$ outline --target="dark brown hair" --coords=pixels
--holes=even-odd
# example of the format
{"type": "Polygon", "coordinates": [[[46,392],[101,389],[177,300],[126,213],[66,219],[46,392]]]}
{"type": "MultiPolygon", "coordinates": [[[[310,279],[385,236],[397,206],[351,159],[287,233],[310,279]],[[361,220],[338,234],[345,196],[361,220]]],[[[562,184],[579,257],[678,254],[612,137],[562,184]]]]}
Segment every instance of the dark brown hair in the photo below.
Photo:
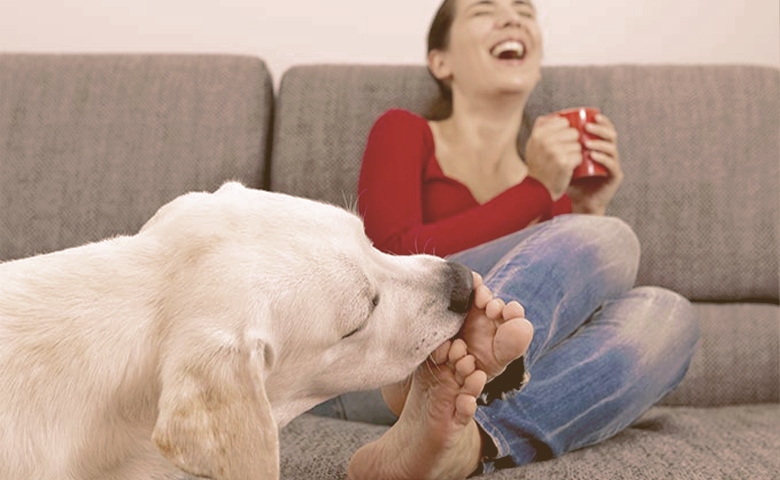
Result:
{"type": "MultiPolygon", "coordinates": [[[[455,15],[456,0],[444,0],[437,11],[434,17],[429,30],[427,41],[427,53],[429,54],[434,50],[446,50],[449,46],[451,28],[454,21],[455,15]]],[[[452,114],[453,108],[452,91],[447,83],[435,77],[429,68],[429,72],[436,82],[439,89],[439,95],[430,106],[425,116],[429,120],[437,121],[449,118],[452,114]]]]}

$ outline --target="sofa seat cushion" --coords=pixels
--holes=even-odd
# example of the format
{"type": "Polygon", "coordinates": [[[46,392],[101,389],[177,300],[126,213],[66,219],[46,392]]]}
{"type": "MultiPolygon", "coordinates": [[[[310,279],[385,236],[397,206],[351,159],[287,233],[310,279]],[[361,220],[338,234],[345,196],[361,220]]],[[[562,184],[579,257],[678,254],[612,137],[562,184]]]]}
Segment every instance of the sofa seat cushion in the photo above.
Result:
{"type": "Polygon", "coordinates": [[[678,388],[666,397],[662,403],[668,405],[709,407],[753,403],[780,403],[780,307],[776,305],[739,303],[729,304],[709,304],[695,303],[695,307],[699,320],[701,337],[687,374],[678,388]]]}
{"type": "MultiPolygon", "coordinates": [[[[575,479],[616,478],[649,479],[668,478],[709,479],[780,478],[780,408],[779,404],[759,404],[716,408],[654,407],[633,425],[616,436],[596,446],[568,453],[560,458],[487,474],[484,478],[499,479],[575,479]]],[[[362,445],[381,436],[386,427],[304,415],[286,427],[281,434],[282,478],[289,480],[324,480],[345,478],[346,466],[352,453],[362,445]]]]}

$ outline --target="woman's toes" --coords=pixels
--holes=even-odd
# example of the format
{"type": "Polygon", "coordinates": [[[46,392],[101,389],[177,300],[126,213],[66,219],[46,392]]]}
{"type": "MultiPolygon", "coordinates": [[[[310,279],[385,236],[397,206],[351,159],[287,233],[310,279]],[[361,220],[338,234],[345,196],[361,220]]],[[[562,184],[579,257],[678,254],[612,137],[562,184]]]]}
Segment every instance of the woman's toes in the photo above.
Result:
{"type": "Polygon", "coordinates": [[[439,365],[447,362],[452,344],[450,341],[446,341],[435,350],[431,353],[430,357],[434,364],[439,365]]]}
{"type": "Polygon", "coordinates": [[[533,326],[529,321],[523,318],[516,318],[505,322],[498,326],[493,344],[494,350],[494,356],[499,364],[507,364],[526,353],[533,337],[533,326]]]}
{"type": "Polygon", "coordinates": [[[482,393],[487,381],[487,376],[485,372],[481,370],[475,370],[474,372],[466,377],[463,384],[462,393],[464,393],[476,397],[482,393]]]}
{"type": "Polygon", "coordinates": [[[464,384],[466,378],[473,373],[476,369],[476,358],[472,355],[468,355],[458,360],[455,364],[455,369],[456,379],[459,384],[464,384]]]}
{"type": "Polygon", "coordinates": [[[502,313],[502,314],[504,320],[510,320],[514,318],[525,318],[525,311],[523,306],[519,302],[515,301],[510,301],[512,302],[507,303],[502,313]]]}
{"type": "Polygon", "coordinates": [[[478,273],[472,271],[473,282],[473,286],[475,289],[483,285],[483,280],[482,276],[478,273]]]}
{"type": "Polygon", "coordinates": [[[448,360],[453,364],[455,364],[461,359],[468,355],[467,345],[465,341],[461,339],[455,339],[452,343],[449,349],[448,354],[448,360]]]}
{"type": "Polygon", "coordinates": [[[487,379],[485,372],[480,370],[476,370],[465,378],[461,392],[456,399],[456,418],[458,422],[464,424],[473,419],[477,408],[477,398],[484,389],[487,379]]]}
{"type": "Polygon", "coordinates": [[[481,284],[475,288],[474,299],[473,303],[476,308],[480,309],[484,309],[489,302],[493,299],[493,295],[489,288],[483,284],[481,284]]]}
{"type": "Polygon", "coordinates": [[[502,313],[505,307],[504,301],[499,298],[494,298],[488,302],[485,308],[486,314],[490,319],[496,320],[502,317],[502,313]]]}
{"type": "Polygon", "coordinates": [[[466,394],[459,394],[455,401],[455,413],[454,418],[457,423],[461,425],[465,425],[472,421],[477,409],[477,404],[476,397],[466,394]]]}

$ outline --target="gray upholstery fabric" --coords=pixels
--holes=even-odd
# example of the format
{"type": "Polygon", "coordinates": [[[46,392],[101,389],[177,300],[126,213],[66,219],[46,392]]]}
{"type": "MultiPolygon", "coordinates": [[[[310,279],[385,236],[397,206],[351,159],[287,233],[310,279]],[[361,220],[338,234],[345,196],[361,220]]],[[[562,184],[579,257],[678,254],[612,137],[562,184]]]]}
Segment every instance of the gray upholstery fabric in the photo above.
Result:
{"type": "MultiPolygon", "coordinates": [[[[765,404],[713,409],[699,409],[679,407],[655,407],[628,429],[598,445],[568,453],[560,458],[496,472],[483,477],[493,479],[558,479],[562,480],[633,479],[739,480],[780,478],[780,435],[780,405],[765,404]]],[[[282,479],[342,480],[350,457],[359,446],[379,437],[385,431],[385,427],[303,415],[283,429],[281,447],[282,479]]]]}
{"type": "Polygon", "coordinates": [[[420,66],[316,65],[291,67],[283,76],[280,85],[274,129],[270,189],[318,199],[341,205],[353,201],[357,192],[357,180],[366,140],[371,127],[380,114],[389,108],[405,108],[419,113],[436,93],[436,86],[420,66]]]}
{"type": "Polygon", "coordinates": [[[237,179],[254,186],[261,185],[273,99],[272,82],[263,62],[257,58],[232,56],[164,55],[21,55],[0,55],[0,230],[0,261],[73,246],[118,234],[133,233],[164,203],[189,190],[213,189],[227,179],[237,179]]]}
{"type": "Polygon", "coordinates": [[[666,405],[681,405],[705,407],[765,402],[780,403],[780,309],[774,305],[752,304],[695,304],[700,323],[701,338],[688,372],[679,387],[665,398],[662,403],[666,405]]]}
{"type": "MultiPolygon", "coordinates": [[[[779,303],[778,260],[780,133],[780,71],[764,67],[718,66],[621,66],[599,67],[548,67],[527,108],[529,125],[537,115],[576,105],[597,105],[617,124],[626,179],[609,212],[631,223],[642,241],[643,253],[639,283],[665,286],[697,301],[747,300],[779,303]]],[[[342,204],[355,198],[358,172],[367,134],[376,118],[387,108],[398,107],[422,113],[437,92],[424,67],[331,65],[294,67],[282,79],[273,146],[272,189],[342,204]]]]}

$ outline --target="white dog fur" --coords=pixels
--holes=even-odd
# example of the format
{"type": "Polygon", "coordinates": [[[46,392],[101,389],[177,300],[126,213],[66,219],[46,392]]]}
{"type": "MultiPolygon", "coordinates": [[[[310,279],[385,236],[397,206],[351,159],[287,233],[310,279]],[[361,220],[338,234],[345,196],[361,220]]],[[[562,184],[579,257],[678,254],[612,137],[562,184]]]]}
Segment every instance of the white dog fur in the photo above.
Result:
{"type": "Polygon", "coordinates": [[[464,307],[450,309],[450,296],[458,303],[472,291],[467,269],[430,256],[390,256],[372,248],[358,216],[335,206],[228,183],[214,193],[188,193],[163,206],[138,234],[0,264],[0,479],[71,480],[175,479],[187,474],[214,479],[251,480],[279,478],[278,429],[317,403],[347,391],[375,388],[405,378],[440,344],[457,333],[462,323],[464,307]]]}

